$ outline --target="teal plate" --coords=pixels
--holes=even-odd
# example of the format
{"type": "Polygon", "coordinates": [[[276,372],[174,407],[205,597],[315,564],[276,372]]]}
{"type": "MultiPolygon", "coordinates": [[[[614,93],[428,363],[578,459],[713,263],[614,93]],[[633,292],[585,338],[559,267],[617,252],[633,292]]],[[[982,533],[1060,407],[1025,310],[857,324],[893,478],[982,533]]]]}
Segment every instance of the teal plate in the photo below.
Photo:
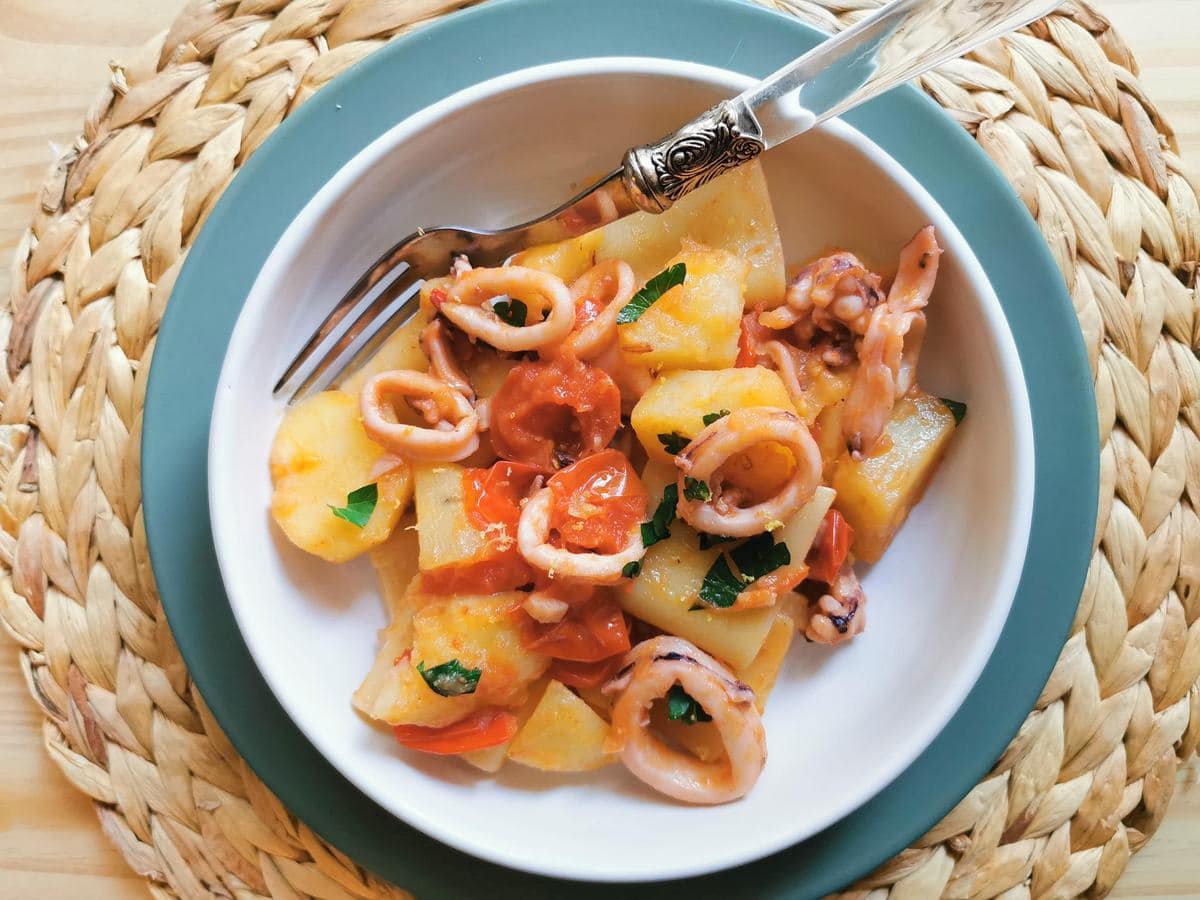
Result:
{"type": "MultiPolygon", "coordinates": [[[[1035,433],[1035,500],[1027,559],[1012,611],[991,660],[960,710],[923,755],[886,789],[844,820],[798,845],[746,866],[670,884],[612,886],[563,882],[504,869],[455,851],[401,823],[354,788],[324,760],[288,719],[259,674],[238,632],[221,583],[208,524],[206,446],[218,374],[236,318],[264,260],[296,213],[342,165],[396,122],[462,88],[517,69],[570,58],[635,54],[681,59],[763,76],[820,41],[820,33],[788,17],[734,0],[494,0],[396,40],[326,87],[283,123],[236,176],[189,253],[160,330],[145,403],[142,459],[145,515],[152,560],[165,611],[193,678],[222,727],[262,780],[322,837],[366,867],[423,897],[493,897],[658,897],[675,888],[698,897],[808,898],[839,889],[902,849],[944,815],[990,768],[1030,710],[1066,637],[1090,558],[1098,478],[1098,440],[1091,376],[1073,308],[1040,233],[1006,182],[969,137],[935,103],[911,87],[894,91],[845,117],[917,177],[959,226],[989,276],[1009,321],[1026,377],[1035,433]]],[[[852,767],[830,774],[852,779],[852,767]]]]}

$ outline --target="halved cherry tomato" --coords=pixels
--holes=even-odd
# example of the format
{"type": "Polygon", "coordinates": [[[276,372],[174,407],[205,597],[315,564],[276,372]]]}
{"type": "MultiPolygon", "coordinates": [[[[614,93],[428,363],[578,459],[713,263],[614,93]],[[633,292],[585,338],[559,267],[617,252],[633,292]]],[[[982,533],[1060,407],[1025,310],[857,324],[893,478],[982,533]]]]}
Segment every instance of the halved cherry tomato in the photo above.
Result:
{"type": "Polygon", "coordinates": [[[509,712],[487,708],[450,725],[436,728],[406,725],[393,726],[395,738],[403,746],[424,752],[441,755],[455,754],[482,749],[504,743],[514,737],[518,728],[517,717],[509,712]]]}
{"type": "Polygon", "coordinates": [[[809,571],[809,578],[829,583],[843,566],[854,540],[854,530],[839,511],[830,508],[825,517],[818,538],[808,557],[809,571]]]}
{"type": "Polygon", "coordinates": [[[488,594],[513,590],[533,582],[536,573],[522,557],[514,544],[495,556],[460,565],[448,566],[421,573],[421,592],[436,594],[454,594],[465,593],[475,595],[488,594]]]}
{"type": "Polygon", "coordinates": [[[647,493],[627,457],[617,450],[607,449],[583,459],[559,471],[547,483],[555,498],[550,517],[551,534],[556,534],[563,547],[572,551],[591,550],[603,553],[615,553],[627,547],[631,530],[646,517],[647,493]]]}
{"type": "Polygon", "coordinates": [[[599,687],[613,677],[619,670],[624,659],[624,654],[618,654],[595,662],[586,662],[558,659],[554,660],[549,670],[549,676],[567,686],[582,689],[599,687]]]}
{"type": "Polygon", "coordinates": [[[530,620],[523,644],[527,648],[555,658],[583,662],[596,662],[628,651],[630,647],[628,629],[623,612],[612,600],[601,594],[586,602],[572,604],[564,618],[558,623],[543,625],[530,620]]]}
{"type": "Polygon", "coordinates": [[[515,529],[519,519],[522,499],[527,496],[534,480],[543,470],[527,464],[501,460],[488,469],[476,468],[467,469],[464,473],[465,503],[470,520],[481,530],[491,525],[499,524],[515,529]]]}
{"type": "Polygon", "coordinates": [[[513,367],[492,400],[490,435],[494,449],[502,458],[526,463],[545,470],[551,470],[607,447],[620,423],[620,392],[610,376],[602,370],[571,357],[560,357],[548,362],[523,363],[513,367]]]}

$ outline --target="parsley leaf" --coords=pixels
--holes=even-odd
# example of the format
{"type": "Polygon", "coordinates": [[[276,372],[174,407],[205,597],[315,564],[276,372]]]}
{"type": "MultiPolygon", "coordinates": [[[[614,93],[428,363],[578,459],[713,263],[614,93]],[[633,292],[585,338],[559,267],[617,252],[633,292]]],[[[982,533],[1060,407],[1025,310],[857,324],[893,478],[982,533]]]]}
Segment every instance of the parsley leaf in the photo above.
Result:
{"type": "Polygon", "coordinates": [[[786,543],[775,543],[770,533],[762,533],[752,538],[739,547],[731,551],[730,555],[745,580],[752,581],[765,575],[791,562],[791,555],[786,543]]]}
{"type": "Polygon", "coordinates": [[[638,577],[641,573],[642,569],[642,562],[639,560],[635,560],[626,564],[622,569],[622,576],[631,579],[638,577]]]}
{"type": "Polygon", "coordinates": [[[378,489],[376,483],[370,483],[351,492],[347,495],[347,505],[343,507],[329,506],[332,514],[362,529],[370,519],[378,500],[378,489]]]}
{"type": "Polygon", "coordinates": [[[688,694],[680,684],[674,684],[668,692],[667,699],[668,716],[670,720],[682,721],[688,725],[712,721],[712,718],[695,699],[688,694]]]}
{"type": "Polygon", "coordinates": [[[706,574],[699,591],[699,599],[709,607],[726,608],[732,606],[744,587],[742,581],[732,572],[725,554],[721,554],[714,562],[706,574]]]}
{"type": "Polygon", "coordinates": [[[528,308],[524,302],[518,299],[511,298],[507,300],[495,303],[492,308],[497,317],[510,326],[519,327],[525,326],[527,322],[528,308]]]}
{"type": "Polygon", "coordinates": [[[702,502],[711,500],[712,496],[711,490],[705,481],[688,476],[684,477],[684,495],[687,499],[702,502]]]}
{"type": "Polygon", "coordinates": [[[427,670],[422,660],[416,667],[431,690],[444,697],[450,697],[474,693],[481,676],[481,669],[467,669],[460,664],[456,658],[427,670]]]}
{"type": "Polygon", "coordinates": [[[699,533],[699,549],[706,550],[716,545],[733,541],[738,540],[738,538],[730,536],[709,534],[710,533],[699,533]]]}
{"type": "MultiPolygon", "coordinates": [[[[791,562],[791,554],[785,543],[775,543],[770,533],[763,533],[752,538],[728,553],[719,555],[706,574],[699,592],[699,600],[708,607],[726,608],[733,606],[742,590],[759,578],[791,562]],[[735,574],[729,563],[730,558],[736,564],[739,574],[735,574]]],[[[710,536],[711,543],[719,543],[710,536]]]]}
{"type": "Polygon", "coordinates": [[[669,525],[675,520],[678,498],[678,485],[671,483],[664,488],[663,497],[650,521],[641,524],[641,534],[643,545],[647,548],[660,541],[670,537],[669,525]]]}
{"type": "Polygon", "coordinates": [[[630,300],[617,314],[617,324],[627,324],[637,321],[646,310],[657,301],[670,289],[683,283],[686,277],[686,264],[678,263],[652,277],[630,300]]]}
{"type": "Polygon", "coordinates": [[[962,402],[944,398],[939,398],[951,413],[954,417],[956,426],[961,424],[967,412],[967,404],[962,402]]]}
{"type": "Polygon", "coordinates": [[[717,412],[705,414],[702,418],[703,424],[707,426],[730,414],[732,412],[728,409],[722,409],[717,412]]]}
{"type": "Polygon", "coordinates": [[[676,432],[672,432],[668,434],[660,433],[656,437],[670,455],[677,455],[687,446],[690,440],[676,432]]]}

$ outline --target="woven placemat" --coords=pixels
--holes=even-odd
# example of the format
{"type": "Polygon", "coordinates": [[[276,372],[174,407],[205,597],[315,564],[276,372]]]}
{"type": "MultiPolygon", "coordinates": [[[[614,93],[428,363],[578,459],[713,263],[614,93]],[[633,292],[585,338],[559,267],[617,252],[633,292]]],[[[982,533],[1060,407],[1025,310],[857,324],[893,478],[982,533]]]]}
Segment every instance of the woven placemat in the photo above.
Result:
{"type": "MultiPolygon", "coordinates": [[[[224,737],[189,680],[154,591],[140,506],[139,449],[142,398],[156,329],[187,248],[232,174],[281,120],[329,80],[394,36],[464,5],[455,0],[192,0],[169,31],[112,72],[111,82],[87,116],[81,137],[50,173],[14,262],[11,297],[0,315],[0,477],[0,614],[18,644],[30,691],[44,713],[45,747],[71,781],[95,801],[102,826],[155,896],[387,897],[402,895],[324,844],[265,789],[224,737]]],[[[1200,372],[1195,284],[1200,237],[1200,203],[1175,151],[1171,130],[1141,89],[1131,53],[1106,20],[1084,5],[1068,3],[1061,12],[925,77],[921,85],[979,140],[1035,216],[1074,299],[1095,377],[1102,450],[1097,543],[1070,639],[1034,710],[992,772],[933,830],[844,896],[1061,898],[1107,892],[1165,815],[1179,762],[1192,754],[1200,737],[1200,518],[1200,372]]],[[[828,30],[843,27],[878,5],[877,0],[761,0],[828,30]]]]}

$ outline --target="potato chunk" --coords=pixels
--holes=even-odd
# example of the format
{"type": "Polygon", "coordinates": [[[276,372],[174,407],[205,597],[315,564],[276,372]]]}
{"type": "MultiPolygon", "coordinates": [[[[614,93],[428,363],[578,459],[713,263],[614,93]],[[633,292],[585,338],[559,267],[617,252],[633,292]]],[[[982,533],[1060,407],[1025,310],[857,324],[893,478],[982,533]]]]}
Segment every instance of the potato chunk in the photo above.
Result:
{"type": "Polygon", "coordinates": [[[365,364],[342,381],[338,388],[356,396],[368,379],[381,372],[395,370],[412,370],[424,372],[428,367],[428,361],[420,346],[420,332],[429,321],[433,312],[430,307],[422,307],[415,316],[392,334],[365,364]]]}
{"type": "Polygon", "coordinates": [[[508,757],[519,763],[545,771],[560,772],[582,772],[600,768],[612,762],[615,757],[603,750],[610,726],[585,702],[558,681],[552,680],[531,716],[518,733],[508,751],[508,757]]]}
{"type": "Polygon", "coordinates": [[[943,456],[955,427],[955,417],[941,400],[921,391],[900,400],[895,406],[881,443],[884,449],[858,462],[846,455],[837,462],[832,485],[838,494],[835,503],[855,531],[854,553],[858,559],[873,563],[880,558],[921,496],[943,456]]]}
{"type": "Polygon", "coordinates": [[[771,625],[775,610],[769,607],[742,611],[692,609],[699,601],[699,589],[708,570],[722,550],[720,546],[702,551],[698,549],[698,534],[678,520],[671,525],[672,537],[651,546],[643,560],[642,572],[619,597],[620,605],[632,615],[667,632],[684,638],[736,668],[747,666],[759,651],[771,625]]]}
{"type": "Polygon", "coordinates": [[[745,286],[750,264],[730,253],[688,242],[680,253],[667,262],[667,266],[683,263],[687,270],[685,282],[667,291],[634,322],[618,326],[620,345],[623,355],[631,364],[656,370],[675,369],[720,369],[732,367],[736,361],[745,286]]]}
{"type": "Polygon", "coordinates": [[[428,572],[449,566],[465,565],[486,557],[490,552],[488,537],[471,522],[465,505],[464,467],[451,463],[414,465],[415,505],[419,534],[419,564],[421,572],[428,572]]]}
{"type": "Polygon", "coordinates": [[[796,622],[785,613],[777,610],[766,638],[758,653],[749,665],[736,671],[737,677],[752,688],[755,694],[756,704],[760,712],[764,710],[768,698],[773,688],[796,633],[796,622]]]}
{"type": "Polygon", "coordinates": [[[747,368],[731,368],[716,370],[678,370],[665,373],[659,376],[634,407],[631,414],[631,424],[651,460],[671,463],[673,458],[657,437],[661,434],[676,434],[689,440],[697,435],[704,427],[703,417],[707,414],[747,407],[769,406],[792,410],[792,404],[784,384],[776,372],[758,366],[747,368]]]}
{"type": "Polygon", "coordinates": [[[391,473],[374,479],[370,476],[376,462],[384,450],[368,438],[361,424],[357,398],[340,391],[325,391],[289,409],[280,424],[270,453],[270,469],[274,487],[271,503],[271,516],[295,546],[331,562],[342,562],[355,557],[386,540],[412,495],[411,469],[403,462],[391,473]],[[367,526],[361,528],[334,515],[329,507],[344,507],[350,493],[373,482],[377,484],[378,500],[367,526]]]}
{"type": "Polygon", "coordinates": [[[781,301],[785,287],[784,256],[765,178],[760,162],[754,162],[725,174],[681,199],[662,215],[639,213],[606,226],[596,256],[598,260],[620,258],[629,263],[641,281],[647,280],[665,268],[685,237],[712,247],[725,250],[750,263],[746,286],[746,304],[774,306],[781,301]]]}
{"type": "Polygon", "coordinates": [[[568,239],[557,243],[540,245],[518,253],[513,259],[513,264],[536,269],[556,275],[569,284],[593,266],[597,260],[597,251],[603,240],[603,230],[595,230],[579,237],[568,239]]]}

